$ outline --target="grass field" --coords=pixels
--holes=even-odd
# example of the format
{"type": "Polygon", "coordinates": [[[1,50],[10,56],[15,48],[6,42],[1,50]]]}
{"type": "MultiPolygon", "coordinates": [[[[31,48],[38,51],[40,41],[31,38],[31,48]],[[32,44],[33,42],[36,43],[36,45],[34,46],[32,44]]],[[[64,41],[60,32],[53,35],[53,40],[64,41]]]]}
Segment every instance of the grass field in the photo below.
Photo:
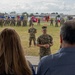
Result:
{"type": "MultiPolygon", "coordinates": [[[[14,26],[2,26],[4,27],[0,27],[0,31],[5,28],[10,27],[15,29],[19,35],[21,40],[24,51],[25,55],[27,55],[38,56],[39,54],[39,47],[35,46],[32,44],[32,46],[30,48],[28,47],[29,37],[28,29],[31,28],[29,26],[25,27],[20,26],[22,27],[14,26]]],[[[59,48],[60,44],[59,35],[60,27],[58,27],[50,26],[49,23],[43,23],[39,26],[35,25],[37,24],[35,22],[34,27],[37,29],[36,38],[40,35],[42,34],[42,29],[40,28],[44,25],[47,25],[47,33],[51,35],[52,35],[53,39],[53,43],[54,43],[52,47],[51,46],[51,50],[52,54],[57,52],[57,51],[59,48]]]]}

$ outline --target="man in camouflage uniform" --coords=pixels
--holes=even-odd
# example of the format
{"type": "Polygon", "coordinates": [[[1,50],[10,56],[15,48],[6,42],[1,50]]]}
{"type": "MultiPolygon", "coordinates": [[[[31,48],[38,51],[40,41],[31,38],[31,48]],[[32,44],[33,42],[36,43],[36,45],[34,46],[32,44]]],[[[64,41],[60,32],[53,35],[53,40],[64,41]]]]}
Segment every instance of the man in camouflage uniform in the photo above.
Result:
{"type": "Polygon", "coordinates": [[[40,25],[40,18],[38,18],[38,22],[37,25],[40,25]]]}
{"type": "Polygon", "coordinates": [[[51,54],[51,52],[50,48],[53,44],[53,40],[52,36],[47,34],[47,29],[46,31],[47,27],[45,26],[42,27],[43,31],[43,34],[37,38],[37,46],[40,47],[40,59],[44,56],[51,54]]]}
{"type": "Polygon", "coordinates": [[[29,26],[33,25],[33,22],[31,18],[29,21],[29,26]]]}
{"type": "Polygon", "coordinates": [[[23,26],[27,26],[27,20],[25,18],[23,21],[23,26]]]}
{"type": "Polygon", "coordinates": [[[53,19],[51,17],[50,24],[51,25],[53,26],[53,19]]]}
{"type": "Polygon", "coordinates": [[[33,39],[34,45],[36,45],[36,39],[35,34],[37,31],[33,26],[33,25],[32,23],[30,30],[29,28],[28,33],[30,33],[29,42],[29,47],[31,47],[31,43],[33,39]]]}
{"type": "Polygon", "coordinates": [[[55,27],[58,27],[58,21],[56,17],[55,22],[55,27]]]}
{"type": "Polygon", "coordinates": [[[16,23],[15,18],[16,17],[11,17],[11,21],[10,25],[14,25],[15,27],[15,21],[16,23]]]}
{"type": "Polygon", "coordinates": [[[26,14],[22,16],[24,17],[23,20],[23,26],[27,26],[28,18],[26,14]]]}
{"type": "Polygon", "coordinates": [[[60,26],[64,24],[65,21],[64,18],[60,18],[60,26]]]}
{"type": "Polygon", "coordinates": [[[20,16],[17,16],[17,26],[21,26],[21,20],[20,16]]]}
{"type": "Polygon", "coordinates": [[[0,25],[2,28],[3,24],[3,20],[4,19],[0,18],[0,25]]]}

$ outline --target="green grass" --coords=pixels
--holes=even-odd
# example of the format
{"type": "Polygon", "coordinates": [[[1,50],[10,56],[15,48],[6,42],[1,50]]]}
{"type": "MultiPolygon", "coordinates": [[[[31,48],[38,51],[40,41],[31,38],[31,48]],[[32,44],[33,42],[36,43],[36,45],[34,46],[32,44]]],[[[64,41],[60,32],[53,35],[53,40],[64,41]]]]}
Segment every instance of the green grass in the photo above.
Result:
{"type": "MultiPolygon", "coordinates": [[[[27,55],[38,56],[39,54],[39,47],[35,46],[37,47],[35,47],[32,42],[32,45],[29,49],[28,45],[29,46],[28,44],[29,40],[29,35],[28,30],[30,27],[29,26],[25,27],[20,26],[22,27],[14,26],[2,26],[4,27],[0,27],[0,31],[5,28],[8,27],[14,28],[16,30],[20,37],[21,41],[24,51],[25,55],[27,55]]],[[[49,23],[43,23],[39,26],[38,27],[36,23],[35,22],[34,27],[37,29],[36,38],[40,35],[42,34],[42,28],[41,30],[42,25],[47,25],[47,33],[51,35],[53,38],[53,43],[54,43],[52,47],[51,46],[51,50],[52,54],[56,53],[58,50],[60,45],[60,41],[59,38],[60,40],[59,35],[60,27],[58,27],[50,26],[49,23]]]]}

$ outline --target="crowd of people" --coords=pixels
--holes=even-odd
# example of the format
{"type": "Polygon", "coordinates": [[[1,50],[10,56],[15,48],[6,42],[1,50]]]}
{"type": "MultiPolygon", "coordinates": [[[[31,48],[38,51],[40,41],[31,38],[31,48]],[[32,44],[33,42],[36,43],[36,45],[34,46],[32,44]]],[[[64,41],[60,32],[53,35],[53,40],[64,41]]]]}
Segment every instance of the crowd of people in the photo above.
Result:
{"type": "Polygon", "coordinates": [[[18,26],[22,26],[20,25],[25,26],[27,26],[27,17],[23,15],[22,16],[18,16],[14,17],[15,16],[11,17],[7,16],[2,18],[1,16],[0,19],[0,26],[4,26],[8,25],[13,26],[11,25],[16,26],[17,25],[18,26]]]}
{"type": "Polygon", "coordinates": [[[27,26],[29,21],[29,26],[30,26],[34,23],[32,22],[36,22],[38,24],[36,25],[41,25],[41,22],[45,21],[46,22],[50,23],[48,24],[52,26],[54,25],[56,27],[58,27],[59,26],[59,22],[61,27],[61,24],[62,26],[65,21],[64,17],[58,18],[59,17],[53,18],[46,18],[44,21],[43,18],[41,17],[37,18],[32,16],[33,17],[29,17],[29,20],[27,16],[23,15],[20,16],[13,17],[15,16],[11,17],[8,16],[4,17],[0,17],[0,26],[8,26],[6,25],[15,26],[27,26]]]}
{"type": "MultiPolygon", "coordinates": [[[[53,37],[51,35],[47,34],[47,26],[42,26],[42,32],[44,33],[37,38],[37,44],[35,41],[36,39],[35,34],[37,33],[37,29],[35,27],[34,29],[34,24],[31,24],[31,28],[28,31],[29,35],[30,33],[29,42],[29,47],[31,47],[31,43],[33,39],[34,45],[38,45],[36,46],[40,47],[40,61],[38,65],[37,75],[75,75],[75,59],[74,61],[75,57],[75,22],[74,20],[70,20],[65,22],[64,22],[62,26],[61,25],[60,34],[60,46],[61,46],[58,52],[54,54],[51,54],[51,50],[50,47],[53,46],[53,37]]],[[[30,63],[30,61],[28,61],[25,57],[22,46],[19,35],[18,34],[14,29],[8,28],[3,29],[0,33],[0,74],[7,75],[35,75],[35,71],[33,67],[33,64],[30,63]]],[[[51,20],[51,26],[53,21],[54,20],[51,20]]]]}

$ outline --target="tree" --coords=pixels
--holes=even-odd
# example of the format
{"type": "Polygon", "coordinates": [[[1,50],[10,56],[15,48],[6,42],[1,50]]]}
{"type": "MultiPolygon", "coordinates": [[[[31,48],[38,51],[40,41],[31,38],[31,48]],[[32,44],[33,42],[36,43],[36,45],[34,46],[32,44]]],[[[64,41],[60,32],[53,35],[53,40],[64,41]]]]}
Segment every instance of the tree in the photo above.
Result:
{"type": "Polygon", "coordinates": [[[23,12],[22,15],[27,15],[28,18],[29,14],[27,12],[23,12]]]}
{"type": "Polygon", "coordinates": [[[37,11],[36,14],[39,14],[37,11]]]}
{"type": "Polygon", "coordinates": [[[10,12],[10,14],[17,14],[15,13],[17,12],[14,11],[10,12]]]}
{"type": "Polygon", "coordinates": [[[35,15],[32,13],[31,12],[30,17],[35,15]]]}

